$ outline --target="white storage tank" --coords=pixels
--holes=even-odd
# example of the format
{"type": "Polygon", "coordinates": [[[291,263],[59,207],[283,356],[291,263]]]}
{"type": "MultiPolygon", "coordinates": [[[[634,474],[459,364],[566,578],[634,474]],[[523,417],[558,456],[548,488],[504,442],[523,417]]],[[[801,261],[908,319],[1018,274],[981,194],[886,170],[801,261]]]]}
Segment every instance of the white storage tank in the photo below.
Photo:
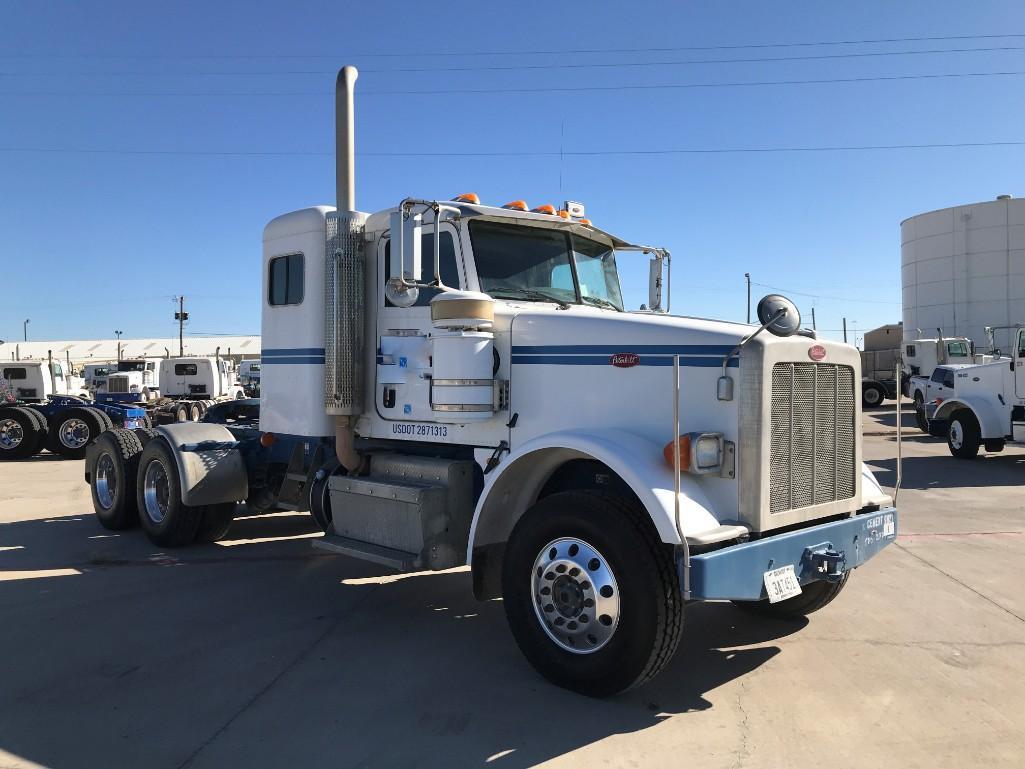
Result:
{"type": "MultiPolygon", "coordinates": [[[[920,336],[935,337],[936,328],[942,328],[944,336],[965,336],[971,338],[979,351],[988,348],[985,327],[1025,323],[1025,200],[1003,195],[992,201],[937,210],[910,217],[901,223],[903,331],[906,340],[920,336]]],[[[1007,342],[998,335],[996,343],[1007,342]]]]}

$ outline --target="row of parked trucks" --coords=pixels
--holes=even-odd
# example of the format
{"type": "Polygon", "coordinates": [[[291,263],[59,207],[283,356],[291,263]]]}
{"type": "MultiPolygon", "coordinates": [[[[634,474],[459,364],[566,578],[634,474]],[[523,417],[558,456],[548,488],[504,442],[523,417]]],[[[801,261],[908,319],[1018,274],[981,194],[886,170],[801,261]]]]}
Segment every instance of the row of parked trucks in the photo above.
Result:
{"type": "Polygon", "coordinates": [[[88,389],[68,391],[66,376],[61,363],[52,361],[17,361],[0,365],[0,460],[27,458],[45,449],[68,458],[82,458],[88,445],[102,432],[115,426],[130,429],[148,429],[157,424],[200,420],[217,403],[247,398],[228,361],[216,355],[181,357],[125,359],[113,364],[89,364],[85,370],[88,389]]]}
{"type": "Polygon", "coordinates": [[[863,462],[858,350],[802,330],[796,306],[774,295],[759,302],[759,326],[671,315],[662,291],[671,263],[668,250],[624,240],[593,225],[578,203],[530,208],[522,201],[487,206],[472,194],[445,201],[410,198],[376,214],[356,211],[352,99],[356,71],[346,66],[337,78],[337,205],[303,209],[273,219],[263,231],[261,395],[257,422],[231,418],[160,425],[153,430],[108,429],[89,448],[84,470],[99,523],[117,531],[137,524],[161,548],[223,537],[241,501],[249,512],[308,510],[326,533],[315,546],[408,572],[470,566],[472,590],[481,601],[501,597],[512,635],[531,664],[551,682],[590,695],[609,695],[647,682],[668,664],[681,640],[685,607],[692,600],[728,600],[759,617],[804,617],[836,599],[855,570],[895,539],[897,508],[863,462]],[[624,305],[618,273],[643,254],[650,258],[648,308],[630,312],[624,305]]]}

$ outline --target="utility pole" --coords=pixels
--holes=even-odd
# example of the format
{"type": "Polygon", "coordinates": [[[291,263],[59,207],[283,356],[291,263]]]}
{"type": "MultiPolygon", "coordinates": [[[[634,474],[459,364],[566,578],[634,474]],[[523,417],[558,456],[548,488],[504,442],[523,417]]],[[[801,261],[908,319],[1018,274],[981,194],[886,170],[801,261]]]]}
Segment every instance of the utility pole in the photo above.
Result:
{"type": "Polygon", "coordinates": [[[843,340],[846,344],[847,342],[847,320],[845,316],[843,319],[843,340]]]}
{"type": "Polygon", "coordinates": [[[27,326],[30,322],[30,319],[25,319],[23,323],[23,341],[27,341],[27,326]]]}
{"type": "Polygon", "coordinates": [[[812,318],[812,329],[813,331],[817,330],[816,323],[815,308],[813,305],[811,310],[812,318]]]}
{"type": "Polygon", "coordinates": [[[183,329],[185,321],[187,320],[189,316],[184,310],[184,296],[179,296],[179,311],[175,313],[175,318],[179,323],[179,357],[184,357],[183,334],[183,329]]]}
{"type": "Polygon", "coordinates": [[[746,280],[747,288],[747,323],[750,324],[751,322],[751,285],[750,274],[746,272],[744,275],[746,280]]]}
{"type": "Polygon", "coordinates": [[[114,334],[115,333],[117,337],[117,359],[120,361],[122,357],[122,352],[121,343],[120,339],[123,332],[120,330],[115,330],[114,334]]]}

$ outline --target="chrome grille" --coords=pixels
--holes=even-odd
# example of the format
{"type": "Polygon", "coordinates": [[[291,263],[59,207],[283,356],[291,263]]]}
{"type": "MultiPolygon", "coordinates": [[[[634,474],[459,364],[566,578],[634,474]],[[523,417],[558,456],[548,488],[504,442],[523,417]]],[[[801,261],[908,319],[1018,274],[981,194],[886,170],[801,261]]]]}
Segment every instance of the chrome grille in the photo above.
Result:
{"type": "Polygon", "coordinates": [[[854,371],[852,367],[833,364],[803,363],[776,363],[772,372],[770,471],[770,512],[775,513],[853,497],[856,489],[855,468],[856,443],[855,426],[854,371]]]}
{"type": "Polygon", "coordinates": [[[107,392],[112,393],[125,393],[129,392],[129,378],[126,376],[120,376],[110,375],[107,380],[107,392]]]}

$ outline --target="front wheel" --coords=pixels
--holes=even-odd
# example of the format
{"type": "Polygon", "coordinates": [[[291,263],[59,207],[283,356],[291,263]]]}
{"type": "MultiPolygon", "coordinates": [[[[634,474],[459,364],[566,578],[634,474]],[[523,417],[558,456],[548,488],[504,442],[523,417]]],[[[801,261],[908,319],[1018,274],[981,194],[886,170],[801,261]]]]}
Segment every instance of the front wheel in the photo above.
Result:
{"type": "Polygon", "coordinates": [[[503,598],[508,621],[518,646],[537,671],[554,684],[590,696],[608,696],[641,685],[659,673],[674,655],[682,631],[684,606],[677,579],[671,548],[660,541],[643,510],[633,502],[610,494],[574,490],[545,497],[523,515],[510,536],[503,563],[503,598]]]}
{"type": "Polygon", "coordinates": [[[881,388],[873,384],[864,385],[863,392],[863,407],[876,407],[882,404],[884,399],[884,394],[881,388]]]}
{"type": "Polygon", "coordinates": [[[916,423],[919,429],[925,433],[929,433],[929,421],[926,412],[923,398],[920,393],[916,393],[914,399],[914,404],[916,423]]]}
{"type": "Polygon", "coordinates": [[[954,412],[950,419],[947,432],[948,446],[951,454],[955,457],[965,459],[975,459],[978,453],[981,441],[979,424],[974,415],[965,408],[954,412]]]}

